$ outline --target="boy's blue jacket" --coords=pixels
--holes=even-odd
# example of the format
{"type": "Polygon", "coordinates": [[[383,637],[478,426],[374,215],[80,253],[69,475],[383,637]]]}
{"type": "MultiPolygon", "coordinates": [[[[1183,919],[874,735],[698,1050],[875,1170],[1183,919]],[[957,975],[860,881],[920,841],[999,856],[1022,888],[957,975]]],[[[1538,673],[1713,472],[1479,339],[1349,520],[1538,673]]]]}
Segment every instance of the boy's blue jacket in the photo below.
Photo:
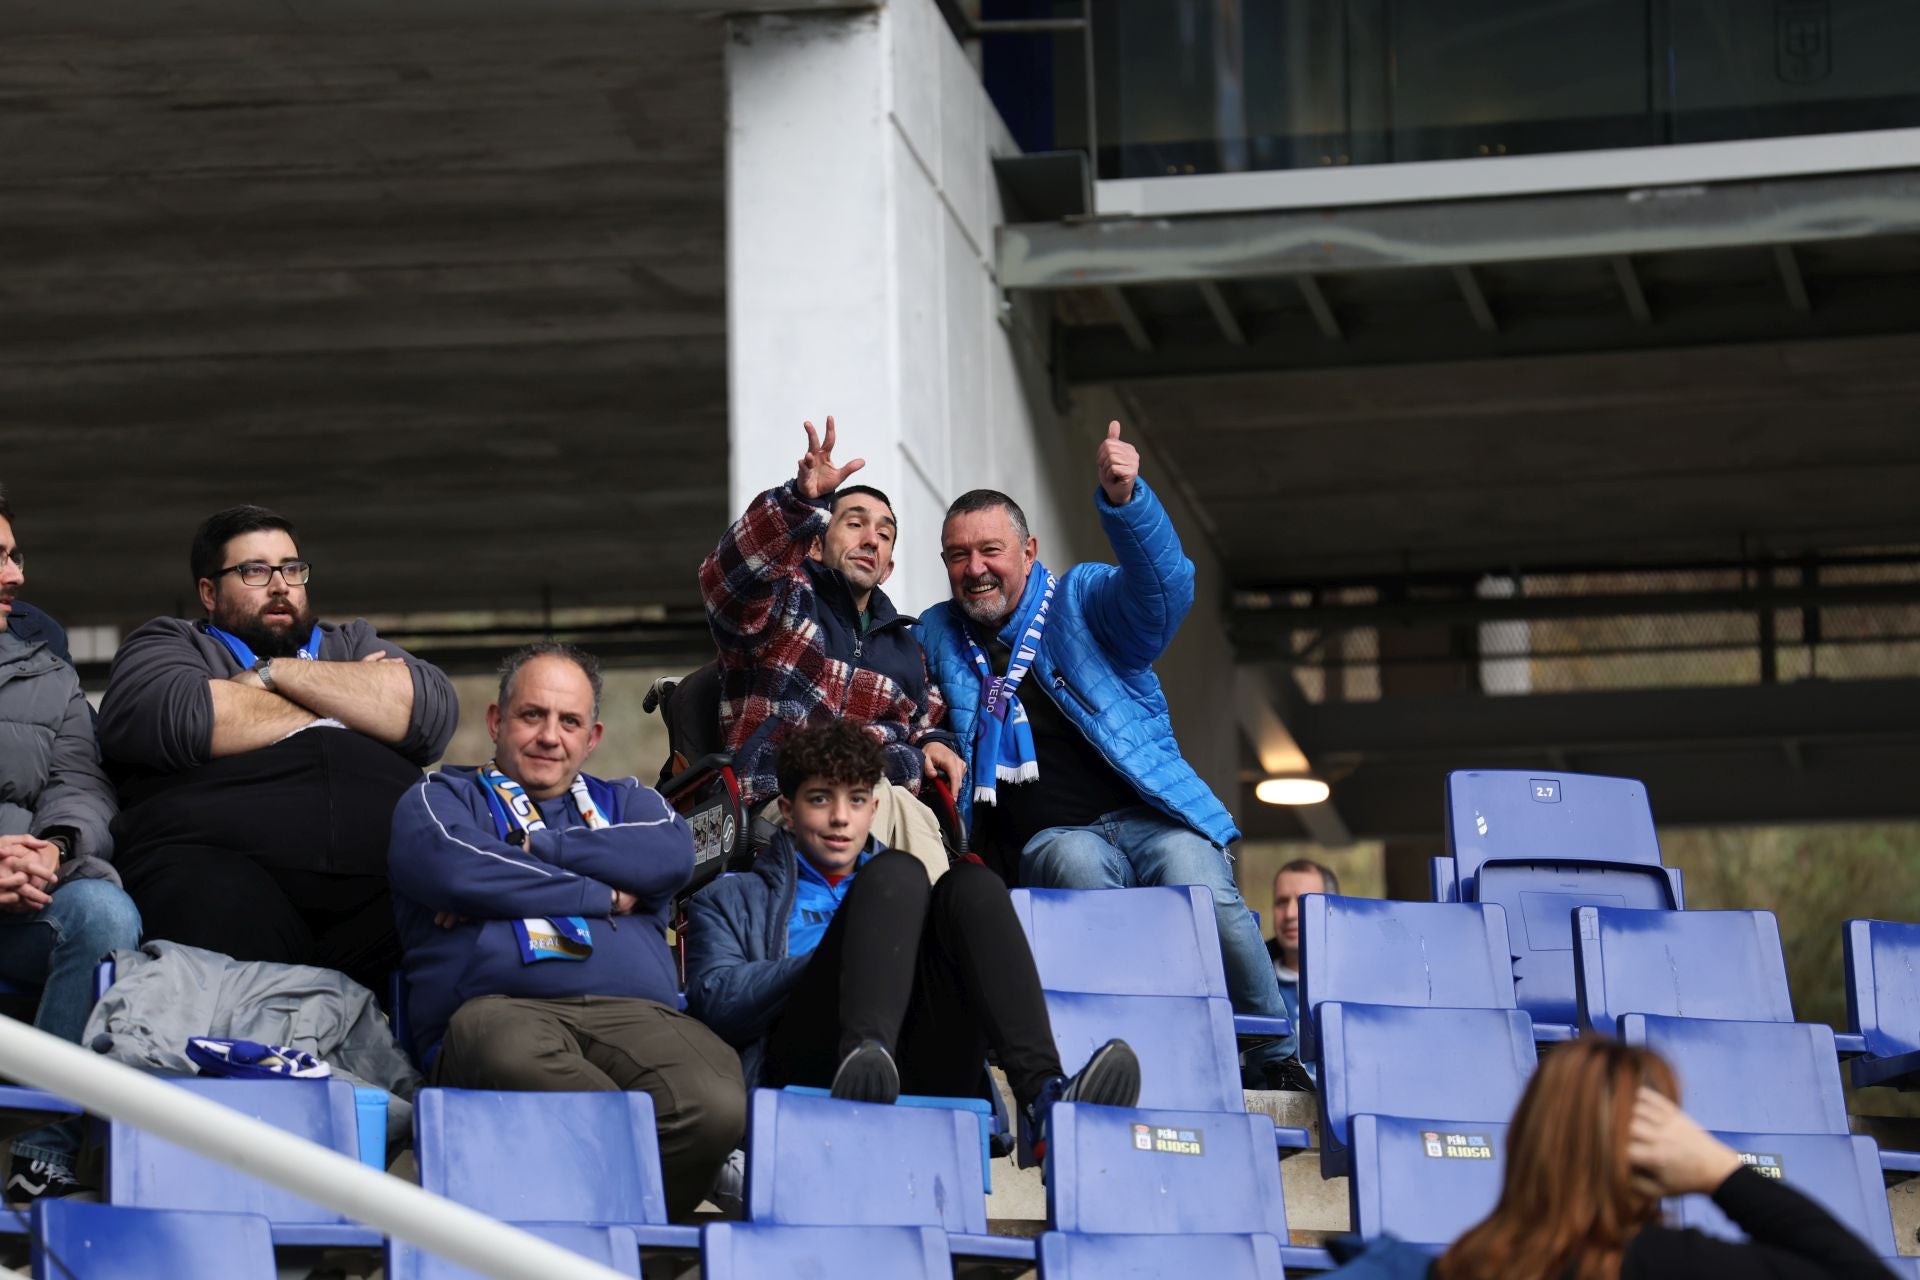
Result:
{"type": "Polygon", "coordinates": [[[524,848],[501,838],[476,769],[451,766],[429,776],[402,797],[393,815],[389,874],[409,996],[413,1050],[424,1063],[437,1047],[453,1014],[466,1000],[489,994],[548,999],[590,995],[644,998],[673,1007],[677,1004],[676,966],[665,940],[676,894],[693,872],[693,842],[685,821],[656,792],[630,777],[611,784],[589,776],[588,791],[611,825],[588,829],[566,795],[539,804],[548,829],[531,833],[524,848]],[[523,964],[513,922],[525,917],[585,916],[593,938],[588,958],[523,964]],[[615,888],[638,899],[631,915],[610,917],[615,888]],[[449,929],[434,923],[441,911],[466,919],[449,929]]]}
{"type": "MultiPolygon", "coordinates": [[[[797,862],[790,832],[779,831],[747,872],[718,878],[695,895],[688,907],[687,989],[688,1011],[740,1051],[748,1088],[753,1087],[764,1052],[764,1041],[810,960],[810,954],[788,955],[788,929],[796,892],[797,862]]],[[[862,856],[876,853],[884,847],[870,836],[862,856]]]]}

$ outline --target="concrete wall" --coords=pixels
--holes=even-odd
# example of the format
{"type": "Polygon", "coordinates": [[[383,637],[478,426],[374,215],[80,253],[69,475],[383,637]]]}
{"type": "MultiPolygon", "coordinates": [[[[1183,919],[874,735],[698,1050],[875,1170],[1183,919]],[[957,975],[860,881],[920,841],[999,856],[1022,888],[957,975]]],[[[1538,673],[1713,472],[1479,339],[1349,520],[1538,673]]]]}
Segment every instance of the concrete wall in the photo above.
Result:
{"type": "Polygon", "coordinates": [[[881,10],[856,14],[759,15],[732,19],[729,32],[728,267],[731,496],[736,513],[759,491],[791,475],[805,442],[799,423],[835,413],[843,442],[836,458],[866,457],[865,479],[891,495],[902,525],[895,572],[886,589],[902,610],[918,611],[948,595],[937,551],[941,513],[954,496],[974,487],[1002,488],[1022,503],[1050,567],[1110,556],[1094,515],[1094,451],[1109,419],[1118,417],[1146,453],[1144,472],[1170,504],[1200,576],[1197,607],[1161,668],[1187,755],[1230,804],[1237,798],[1238,749],[1231,702],[1232,660],[1219,609],[1225,587],[1203,525],[1151,448],[1150,425],[1137,423],[1111,392],[1082,392],[1064,418],[1052,408],[1045,363],[1044,316],[1005,307],[992,271],[992,236],[1002,216],[990,160],[1016,150],[967,58],[930,0],[897,0],[881,10]]]}

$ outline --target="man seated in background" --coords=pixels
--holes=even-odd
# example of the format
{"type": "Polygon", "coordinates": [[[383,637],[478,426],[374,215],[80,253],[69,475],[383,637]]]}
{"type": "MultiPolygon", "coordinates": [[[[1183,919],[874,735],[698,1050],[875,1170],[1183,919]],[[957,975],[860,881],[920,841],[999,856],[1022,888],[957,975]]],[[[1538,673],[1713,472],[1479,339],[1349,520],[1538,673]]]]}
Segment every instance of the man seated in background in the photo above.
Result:
{"type": "Polygon", "coordinates": [[[191,567],[205,620],[156,618],[129,635],[114,658],[100,714],[98,738],[120,790],[122,812],[115,826],[121,872],[144,920],[147,935],[251,960],[328,966],[378,991],[398,957],[385,869],[388,828],[394,804],[452,738],[459,711],[445,674],[382,640],[368,622],[316,623],[307,588],[311,572],[288,520],[262,507],[224,509],[204,521],[192,540],[191,567]]]}
{"type": "Polygon", "coordinates": [[[938,728],[944,708],[939,691],[928,679],[924,654],[909,628],[915,618],[899,614],[880,586],[893,572],[897,523],[889,499],[875,488],[844,483],[865,461],[834,464],[835,423],[827,417],[824,439],[806,422],[807,446],[794,479],[760,494],[701,566],[700,580],[719,657],[722,686],[722,726],[747,805],[759,805],[777,796],[777,757],[784,737],[811,724],[842,717],[867,727],[885,745],[886,774],[878,788],[875,833],[890,846],[916,855],[936,879],[948,860],[931,810],[913,800],[923,778],[941,774],[957,794],[963,770],[951,736],[938,728]]]}
{"type": "MultiPolygon", "coordinates": [[[[1297,859],[1287,863],[1276,873],[1272,888],[1272,924],[1274,935],[1267,948],[1290,1021],[1298,1028],[1300,1017],[1299,988],[1301,961],[1300,926],[1300,897],[1312,893],[1336,895],[1340,892],[1337,876],[1330,868],[1309,859],[1297,859]]],[[[1312,1077],[1314,1069],[1309,1065],[1306,1072],[1312,1077]]]]}
{"type": "MultiPolygon", "coordinates": [[[[1225,848],[1240,836],[1229,813],[1181,753],[1153,664],[1171,643],[1194,598],[1195,570],[1164,507],[1139,473],[1139,455],[1114,421],[1096,452],[1096,508],[1118,563],[1075,564],[1058,579],[1037,559],[1038,545],[1019,506],[1003,492],[975,489],[950,505],[941,536],[953,599],[928,609],[919,628],[931,670],[948,698],[950,723],[969,771],[972,847],[1008,880],[1034,887],[1090,889],[1153,885],[1202,885],[1212,891],[1230,1001],[1236,1012],[1276,1017],[1286,1013],[1256,923],[1240,896],[1225,848]]],[[[1249,1051],[1244,1078],[1249,1087],[1275,1087],[1295,1044],[1288,1037],[1249,1051]]]]}
{"type": "MultiPolygon", "coordinates": [[[[137,945],[141,922],[109,862],[112,845],[109,827],[116,809],[112,789],[98,762],[91,715],[75,671],[42,638],[22,634],[12,626],[14,596],[25,581],[23,553],[16,542],[11,505],[0,495],[0,978],[38,992],[35,1027],[78,1044],[91,1009],[94,969],[104,954],[137,945]]],[[[74,1176],[84,1125],[78,1118],[16,1136],[5,1198],[15,1204],[87,1190],[74,1176]]]]}
{"type": "Polygon", "coordinates": [[[393,812],[389,868],[403,945],[415,1050],[435,1085],[481,1089],[551,1091],[644,1090],[654,1101],[669,1212],[682,1218],[697,1206],[745,1129],[745,1097],[738,1057],[711,1030],[677,1010],[677,971],[664,937],[676,893],[692,875],[694,845],[686,823],[658,793],[629,778],[610,784],[580,771],[601,737],[599,667],[592,657],[567,645],[544,643],[518,650],[503,663],[498,698],[486,715],[496,755],[480,768],[448,767],[415,784],[393,812]]]}

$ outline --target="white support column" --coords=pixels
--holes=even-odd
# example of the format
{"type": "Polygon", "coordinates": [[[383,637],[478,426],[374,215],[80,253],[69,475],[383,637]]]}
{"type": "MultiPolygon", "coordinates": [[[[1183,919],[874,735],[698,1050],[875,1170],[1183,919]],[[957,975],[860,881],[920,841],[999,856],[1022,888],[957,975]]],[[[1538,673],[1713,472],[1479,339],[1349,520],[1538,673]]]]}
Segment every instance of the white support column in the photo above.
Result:
{"type": "MultiPolygon", "coordinates": [[[[800,422],[837,416],[840,460],[863,455],[869,466],[859,477],[890,494],[902,526],[895,571],[886,589],[900,610],[917,613],[949,594],[937,551],[941,517],[950,500],[977,486],[1001,489],[1020,501],[1050,567],[1112,558],[1093,509],[1093,453],[1110,417],[1128,418],[1114,395],[1081,387],[1071,416],[1055,413],[1045,367],[1044,338],[1031,319],[1003,313],[991,262],[994,230],[1002,220],[991,158],[1017,149],[933,0],[891,0],[873,11],[737,15],[729,20],[728,267],[731,504],[737,513],[758,492],[791,476],[805,444],[800,422]]],[[[1200,599],[1160,669],[1184,751],[1230,807],[1237,802],[1238,746],[1232,709],[1232,658],[1219,608],[1224,589],[1203,522],[1154,454],[1146,423],[1145,471],[1167,502],[1201,578],[1200,599]]]]}
{"type": "Polygon", "coordinates": [[[1008,351],[993,359],[989,347],[1005,347],[988,259],[998,208],[990,169],[991,151],[1013,149],[973,70],[929,0],[899,0],[873,12],[735,16],[729,30],[728,321],[732,441],[730,488],[735,509],[789,474],[804,445],[799,423],[836,415],[843,458],[865,456],[863,476],[892,497],[903,528],[890,594],[904,610],[917,610],[946,594],[936,555],[939,516],[954,495],[999,474],[997,440],[1035,431],[1008,351]]]}

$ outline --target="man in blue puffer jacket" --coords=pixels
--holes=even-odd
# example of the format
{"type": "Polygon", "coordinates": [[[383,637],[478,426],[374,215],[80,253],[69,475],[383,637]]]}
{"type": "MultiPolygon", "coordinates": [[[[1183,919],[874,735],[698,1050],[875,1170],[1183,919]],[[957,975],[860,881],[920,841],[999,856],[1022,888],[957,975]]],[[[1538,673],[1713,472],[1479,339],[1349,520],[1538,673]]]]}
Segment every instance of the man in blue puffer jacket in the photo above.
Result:
{"type": "MultiPolygon", "coordinates": [[[[1198,884],[1214,895],[1229,995],[1237,1012],[1284,1018],[1285,1007],[1257,925],[1240,895],[1224,848],[1239,836],[1230,814],[1183,757],[1172,732],[1168,704],[1151,664],[1166,650],[1193,601],[1195,573],[1168,515],[1139,472],[1139,456],[1113,422],[1097,453],[1097,509],[1118,563],[1076,564],[1057,580],[1040,561],[1023,512],[1005,493],[977,489],[958,498],[947,511],[941,548],[954,598],[924,612],[919,629],[931,671],[948,697],[949,719],[973,785],[960,800],[976,852],[1011,882],[1034,887],[1087,888],[1198,884]]],[[[1272,1085],[1295,1046],[1290,1038],[1249,1052],[1246,1076],[1255,1087],[1272,1085]]]]}

